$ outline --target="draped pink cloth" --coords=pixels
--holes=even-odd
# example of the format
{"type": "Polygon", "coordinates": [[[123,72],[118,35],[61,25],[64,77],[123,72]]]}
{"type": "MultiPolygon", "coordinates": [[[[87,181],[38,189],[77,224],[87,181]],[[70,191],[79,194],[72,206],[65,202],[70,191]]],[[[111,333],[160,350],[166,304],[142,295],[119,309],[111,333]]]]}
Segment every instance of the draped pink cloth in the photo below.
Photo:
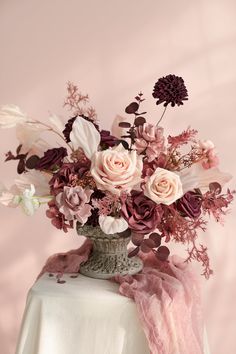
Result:
{"type": "MultiPolygon", "coordinates": [[[[151,354],[203,354],[203,326],[200,293],[200,289],[197,278],[192,270],[190,265],[183,262],[183,260],[176,256],[171,257],[167,266],[163,267],[163,263],[157,260],[154,254],[141,254],[144,264],[142,272],[133,276],[116,276],[112,280],[120,284],[119,291],[123,295],[133,299],[136,304],[139,317],[148,342],[151,354]]],[[[92,243],[87,240],[79,249],[70,251],[66,253],[56,254],[52,256],[48,259],[39,276],[46,272],[62,274],[65,273],[77,273],[81,263],[87,260],[92,248],[92,243]]]]}

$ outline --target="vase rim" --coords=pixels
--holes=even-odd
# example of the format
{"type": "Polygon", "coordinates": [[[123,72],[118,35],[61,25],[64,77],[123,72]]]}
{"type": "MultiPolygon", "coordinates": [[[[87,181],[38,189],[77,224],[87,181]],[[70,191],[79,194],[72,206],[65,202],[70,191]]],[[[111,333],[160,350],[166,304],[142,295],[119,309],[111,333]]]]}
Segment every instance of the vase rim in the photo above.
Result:
{"type": "Polygon", "coordinates": [[[96,226],[88,225],[80,226],[79,223],[77,223],[76,228],[78,235],[94,237],[109,238],[128,238],[131,236],[131,232],[130,229],[128,229],[122,233],[107,234],[103,232],[100,226],[96,226]]]}

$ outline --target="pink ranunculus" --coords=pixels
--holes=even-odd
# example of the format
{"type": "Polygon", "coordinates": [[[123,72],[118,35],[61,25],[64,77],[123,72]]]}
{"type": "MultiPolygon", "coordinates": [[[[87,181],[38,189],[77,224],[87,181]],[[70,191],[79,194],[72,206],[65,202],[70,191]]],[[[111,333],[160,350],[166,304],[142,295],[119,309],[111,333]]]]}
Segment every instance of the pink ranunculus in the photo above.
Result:
{"type": "Polygon", "coordinates": [[[142,138],[137,138],[135,141],[135,147],[136,151],[140,154],[145,151],[148,146],[148,143],[142,138]]]}
{"type": "Polygon", "coordinates": [[[142,138],[146,141],[148,142],[152,142],[156,140],[161,135],[162,137],[163,128],[154,126],[154,125],[147,123],[142,124],[144,125],[139,125],[136,129],[135,133],[137,138],[142,138]]]}
{"type": "Polygon", "coordinates": [[[121,209],[122,215],[127,222],[131,230],[135,231],[136,233],[143,234],[147,234],[155,230],[160,223],[163,212],[161,207],[145,196],[143,192],[136,191],[132,191],[130,197],[129,195],[126,199],[122,198],[122,204],[121,209]]]}
{"type": "Polygon", "coordinates": [[[119,195],[121,191],[129,191],[133,187],[137,185],[141,182],[141,176],[143,164],[142,161],[142,157],[138,156],[136,151],[127,151],[121,144],[117,146],[103,151],[96,152],[92,157],[91,174],[93,177],[98,188],[102,190],[106,190],[111,192],[111,193],[119,195]]]}
{"type": "Polygon", "coordinates": [[[181,184],[180,176],[175,173],[165,169],[161,168],[157,168],[151,176],[146,178],[146,183],[143,188],[144,188],[144,194],[153,201],[158,204],[162,204],[169,205],[173,203],[183,195],[182,182],[181,184]]]}
{"type": "Polygon", "coordinates": [[[146,150],[146,155],[148,159],[148,162],[151,162],[157,158],[163,150],[163,146],[158,142],[150,142],[146,150]]]}
{"type": "Polygon", "coordinates": [[[141,153],[145,151],[146,156],[148,157],[148,161],[150,162],[154,160],[160,153],[164,151],[164,147],[165,139],[163,135],[163,128],[150,124],[146,123],[144,123],[144,124],[137,127],[135,132],[136,138],[135,143],[135,147],[138,153],[141,153]]]}
{"type": "Polygon", "coordinates": [[[91,195],[93,191],[89,189],[84,189],[80,186],[72,187],[64,186],[63,192],[57,194],[56,199],[56,204],[58,207],[60,212],[65,215],[65,218],[70,221],[75,219],[79,221],[83,225],[91,214],[92,207],[88,204],[90,200],[91,195]]]}

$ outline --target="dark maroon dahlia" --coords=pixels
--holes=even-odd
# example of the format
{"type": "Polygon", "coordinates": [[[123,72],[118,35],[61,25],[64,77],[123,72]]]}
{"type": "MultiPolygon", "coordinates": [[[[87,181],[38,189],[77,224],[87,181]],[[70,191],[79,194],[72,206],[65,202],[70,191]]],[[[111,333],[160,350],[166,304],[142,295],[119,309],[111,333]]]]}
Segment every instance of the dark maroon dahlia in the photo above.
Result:
{"type": "Polygon", "coordinates": [[[68,156],[66,148],[62,147],[59,148],[55,148],[49,149],[45,152],[43,157],[40,158],[37,162],[35,169],[42,170],[51,170],[54,168],[62,165],[64,157],[68,156]]]}
{"type": "Polygon", "coordinates": [[[157,99],[156,105],[164,103],[165,108],[169,103],[173,107],[176,105],[183,105],[183,101],[188,99],[188,93],[183,79],[180,77],[171,74],[166,76],[159,79],[156,83],[153,90],[153,97],[157,99]]]}

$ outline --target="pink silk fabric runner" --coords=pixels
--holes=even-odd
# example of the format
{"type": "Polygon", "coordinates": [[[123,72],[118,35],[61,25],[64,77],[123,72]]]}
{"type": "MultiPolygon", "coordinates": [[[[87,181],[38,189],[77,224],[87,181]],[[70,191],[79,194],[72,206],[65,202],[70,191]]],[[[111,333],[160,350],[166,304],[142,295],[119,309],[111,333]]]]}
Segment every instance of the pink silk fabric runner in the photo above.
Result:
{"type": "MultiPolygon", "coordinates": [[[[133,276],[116,276],[112,280],[120,284],[119,291],[122,295],[132,298],[135,302],[142,327],[147,338],[151,354],[203,354],[203,324],[199,282],[189,264],[183,262],[183,260],[176,256],[170,257],[168,265],[158,261],[153,253],[141,255],[144,265],[143,271],[133,276]]],[[[65,273],[78,273],[81,263],[87,260],[92,249],[92,243],[87,239],[79,249],[70,251],[66,253],[56,254],[49,258],[38,277],[46,272],[53,273],[57,273],[59,276],[65,273]]]]}

